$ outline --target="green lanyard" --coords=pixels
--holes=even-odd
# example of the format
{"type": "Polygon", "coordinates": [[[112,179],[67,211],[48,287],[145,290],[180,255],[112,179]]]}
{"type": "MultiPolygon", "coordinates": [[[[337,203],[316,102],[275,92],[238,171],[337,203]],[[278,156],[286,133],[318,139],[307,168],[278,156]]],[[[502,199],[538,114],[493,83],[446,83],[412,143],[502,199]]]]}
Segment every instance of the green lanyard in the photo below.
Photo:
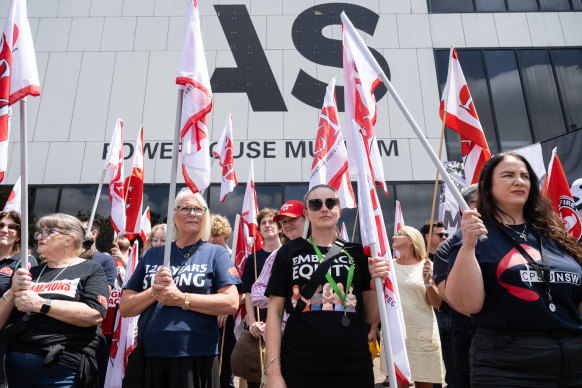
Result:
{"type": "MultiPolygon", "coordinates": [[[[334,280],[331,276],[328,271],[325,276],[328,282],[336,294],[341,300],[345,310],[346,306],[346,295],[348,294],[353,278],[355,265],[351,257],[348,252],[342,249],[340,252],[345,254],[349,259],[351,263],[348,273],[347,283],[345,289],[345,295],[343,295],[334,280]]],[[[321,252],[317,246],[312,241],[311,237],[308,238],[313,247],[318,257],[320,264],[323,260],[321,252]]]]}

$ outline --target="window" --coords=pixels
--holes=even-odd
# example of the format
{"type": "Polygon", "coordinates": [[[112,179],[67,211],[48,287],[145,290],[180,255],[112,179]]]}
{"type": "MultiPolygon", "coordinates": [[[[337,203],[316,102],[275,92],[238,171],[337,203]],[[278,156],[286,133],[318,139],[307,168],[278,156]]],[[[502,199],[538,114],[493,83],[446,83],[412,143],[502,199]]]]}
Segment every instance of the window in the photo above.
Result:
{"type": "Polygon", "coordinates": [[[538,10],[538,6],[536,0],[507,0],[508,7],[507,11],[536,11],[538,10]]]}
{"type": "Polygon", "coordinates": [[[551,51],[552,60],[554,64],[560,90],[566,114],[566,122],[568,131],[571,131],[582,128],[582,99],[582,49],[560,49],[551,51]]]}
{"type": "Polygon", "coordinates": [[[429,0],[428,6],[431,13],[447,13],[470,12],[474,11],[473,5],[471,0],[429,0]]]}
{"type": "Polygon", "coordinates": [[[531,11],[535,12],[540,11],[561,11],[582,10],[581,0],[428,0],[428,8],[430,13],[452,13],[485,12],[516,12],[531,11]]]}
{"type": "Polygon", "coordinates": [[[475,0],[475,4],[477,12],[506,12],[505,0],[475,0]]]}

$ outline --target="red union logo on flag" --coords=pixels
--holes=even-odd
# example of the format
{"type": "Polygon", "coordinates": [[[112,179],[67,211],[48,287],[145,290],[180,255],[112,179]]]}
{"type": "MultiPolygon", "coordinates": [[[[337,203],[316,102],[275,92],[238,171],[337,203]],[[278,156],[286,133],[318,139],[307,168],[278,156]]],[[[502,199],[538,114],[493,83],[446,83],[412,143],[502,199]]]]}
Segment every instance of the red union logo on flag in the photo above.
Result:
{"type": "Polygon", "coordinates": [[[561,195],[560,198],[559,212],[560,212],[564,225],[568,231],[574,238],[579,239],[582,237],[582,223],[579,217],[575,208],[575,204],[573,198],[566,196],[561,195]]]}

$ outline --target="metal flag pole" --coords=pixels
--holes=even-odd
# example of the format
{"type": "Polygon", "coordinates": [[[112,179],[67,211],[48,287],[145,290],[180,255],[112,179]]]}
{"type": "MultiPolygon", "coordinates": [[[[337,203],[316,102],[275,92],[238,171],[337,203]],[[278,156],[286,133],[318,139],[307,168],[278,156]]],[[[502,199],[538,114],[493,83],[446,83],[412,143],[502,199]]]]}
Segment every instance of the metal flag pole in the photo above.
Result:
{"type": "MultiPolygon", "coordinates": [[[[447,186],[451,191],[457,202],[463,211],[469,210],[469,206],[463,198],[436,154],[422,132],[420,128],[397,93],[379,65],[344,12],[341,15],[343,26],[354,39],[355,42],[366,57],[367,61],[372,65],[389,92],[395,100],[398,106],[412,128],[433,163],[443,177],[447,186]]],[[[478,237],[482,242],[487,240],[487,236],[483,234],[478,237]]]]}
{"type": "Polygon", "coordinates": [[[28,225],[28,167],[27,130],[26,97],[20,101],[20,153],[21,175],[21,211],[22,215],[21,220],[21,268],[28,270],[28,234],[29,230],[28,225]]]}
{"type": "Polygon", "coordinates": [[[164,254],[164,261],[163,263],[164,267],[169,268],[170,263],[171,245],[173,238],[173,224],[174,203],[176,192],[176,182],[178,162],[179,144],[181,125],[181,117],[183,101],[183,90],[179,87],[178,92],[175,129],[173,139],[172,167],[168,201],[167,224],[167,232],[164,254]]]}
{"type": "MultiPolygon", "coordinates": [[[[385,301],[384,296],[384,287],[381,279],[377,277],[373,279],[375,285],[379,312],[382,328],[382,332],[385,354],[384,354],[386,361],[390,387],[398,387],[397,382],[393,356],[392,345],[390,339],[390,333],[385,301]]],[[[370,226],[372,222],[369,215],[374,213],[370,207],[371,201],[363,200],[358,205],[358,209],[362,208],[361,217],[368,231],[373,230],[370,226]]],[[[366,168],[364,162],[366,156],[362,154],[362,148],[359,143],[356,147],[358,167],[358,177],[363,175],[366,168]]],[[[378,257],[378,250],[375,242],[370,243],[371,257],[378,257]]],[[[358,179],[358,191],[363,192],[359,189],[363,183],[358,179]]],[[[357,133],[354,141],[360,141],[357,133]]],[[[370,231],[368,234],[371,235],[370,231]]]]}

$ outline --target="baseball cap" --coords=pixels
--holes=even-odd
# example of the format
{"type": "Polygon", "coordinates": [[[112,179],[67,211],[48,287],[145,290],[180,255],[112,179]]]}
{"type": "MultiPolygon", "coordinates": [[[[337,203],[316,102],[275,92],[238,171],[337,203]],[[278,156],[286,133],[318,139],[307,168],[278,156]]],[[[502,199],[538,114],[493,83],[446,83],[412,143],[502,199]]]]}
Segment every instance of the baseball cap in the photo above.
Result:
{"type": "Polygon", "coordinates": [[[279,213],[273,217],[273,221],[278,222],[281,215],[288,216],[294,218],[298,217],[303,215],[304,211],[304,204],[300,201],[295,200],[291,200],[284,203],[281,207],[279,213]]]}

